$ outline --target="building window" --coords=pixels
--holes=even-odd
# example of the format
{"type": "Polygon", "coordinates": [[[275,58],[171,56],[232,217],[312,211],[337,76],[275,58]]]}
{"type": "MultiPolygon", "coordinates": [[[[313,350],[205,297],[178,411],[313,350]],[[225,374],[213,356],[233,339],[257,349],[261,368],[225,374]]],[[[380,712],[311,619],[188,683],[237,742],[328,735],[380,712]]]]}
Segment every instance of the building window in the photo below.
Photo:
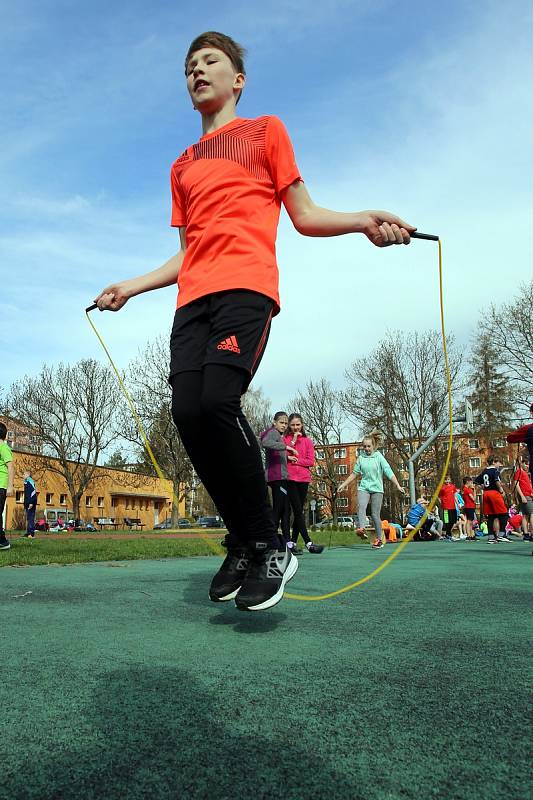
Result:
{"type": "Polygon", "coordinates": [[[404,487],[402,488],[408,489],[409,487],[409,479],[402,479],[401,484],[404,487]]]}
{"type": "Polygon", "coordinates": [[[324,470],[323,467],[319,466],[316,466],[315,468],[315,472],[317,476],[320,476],[324,474],[324,470]]]}
{"type": "Polygon", "coordinates": [[[325,492],[326,490],[326,483],[322,481],[318,483],[318,490],[322,492],[325,492]]]}
{"type": "Polygon", "coordinates": [[[335,470],[337,474],[342,475],[347,475],[348,471],[348,469],[347,465],[343,464],[339,464],[335,466],[335,470]]]}
{"type": "Polygon", "coordinates": [[[126,497],[125,502],[125,507],[126,509],[130,509],[131,505],[130,504],[130,498],[126,497]]]}
{"type": "Polygon", "coordinates": [[[113,497],[111,499],[111,508],[115,508],[118,506],[118,502],[117,498],[113,497]]]}
{"type": "Polygon", "coordinates": [[[336,448],[338,449],[334,449],[333,457],[336,459],[345,458],[346,458],[346,448],[336,448]]]}
{"type": "Polygon", "coordinates": [[[60,505],[66,505],[67,501],[67,495],[65,494],[60,494],[60,501],[59,499],[60,505]]]}
{"type": "Polygon", "coordinates": [[[502,448],[506,446],[506,441],[503,439],[496,439],[492,442],[492,446],[495,448],[502,448]]]}
{"type": "Polygon", "coordinates": [[[315,453],[316,458],[320,460],[323,460],[325,457],[324,451],[322,450],[316,450],[315,453]]]}
{"type": "Polygon", "coordinates": [[[92,496],[86,496],[85,501],[86,508],[87,507],[91,507],[92,505],[92,496]]]}
{"type": "Polygon", "coordinates": [[[474,457],[469,459],[469,466],[473,468],[479,468],[481,465],[481,459],[476,457],[474,457]]]}
{"type": "Polygon", "coordinates": [[[344,508],[348,507],[348,498],[344,497],[338,497],[336,500],[336,506],[339,508],[344,508]]]}
{"type": "Polygon", "coordinates": [[[479,440],[477,439],[469,439],[468,441],[468,445],[469,449],[479,449],[479,440]]]}
{"type": "Polygon", "coordinates": [[[46,492],[46,504],[49,505],[53,503],[53,493],[46,492]]]}
{"type": "Polygon", "coordinates": [[[15,496],[16,502],[18,503],[22,503],[24,499],[24,492],[20,491],[16,491],[15,496]]]}
{"type": "Polygon", "coordinates": [[[100,508],[104,506],[104,497],[100,497],[100,495],[97,500],[98,507],[100,507],[100,508]]]}

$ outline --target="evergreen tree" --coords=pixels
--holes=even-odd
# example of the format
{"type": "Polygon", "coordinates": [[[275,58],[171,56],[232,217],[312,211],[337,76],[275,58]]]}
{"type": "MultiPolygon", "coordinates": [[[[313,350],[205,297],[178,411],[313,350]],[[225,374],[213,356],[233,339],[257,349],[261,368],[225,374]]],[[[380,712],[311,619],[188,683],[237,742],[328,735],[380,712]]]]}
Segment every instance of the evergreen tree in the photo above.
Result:
{"type": "Polygon", "coordinates": [[[476,430],[488,438],[500,433],[508,427],[509,419],[514,416],[514,394],[511,382],[506,374],[506,368],[501,356],[491,337],[490,331],[486,330],[478,337],[472,349],[469,359],[470,370],[468,375],[467,386],[470,393],[467,397],[472,405],[476,430]]]}
{"type": "Polygon", "coordinates": [[[105,462],[104,466],[117,469],[126,469],[129,462],[124,458],[120,449],[116,449],[110,456],[106,462],[105,462]]]}

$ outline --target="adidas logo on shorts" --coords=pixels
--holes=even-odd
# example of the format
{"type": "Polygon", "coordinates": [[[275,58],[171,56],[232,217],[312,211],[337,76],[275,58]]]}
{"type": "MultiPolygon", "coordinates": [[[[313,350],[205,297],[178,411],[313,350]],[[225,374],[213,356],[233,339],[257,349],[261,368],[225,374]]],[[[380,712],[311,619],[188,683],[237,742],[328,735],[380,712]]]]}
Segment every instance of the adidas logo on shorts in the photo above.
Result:
{"type": "Polygon", "coordinates": [[[240,354],[240,349],[237,341],[236,336],[233,335],[221,341],[217,346],[217,350],[228,350],[232,352],[240,354]]]}

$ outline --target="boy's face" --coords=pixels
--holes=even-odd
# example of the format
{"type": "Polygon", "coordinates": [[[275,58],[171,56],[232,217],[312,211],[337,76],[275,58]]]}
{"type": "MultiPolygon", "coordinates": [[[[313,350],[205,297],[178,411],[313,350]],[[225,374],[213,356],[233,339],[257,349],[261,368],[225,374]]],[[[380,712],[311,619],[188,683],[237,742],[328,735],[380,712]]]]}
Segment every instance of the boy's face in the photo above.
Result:
{"type": "Polygon", "coordinates": [[[230,100],[236,100],[237,96],[235,89],[243,89],[245,81],[244,74],[236,72],[235,68],[227,55],[222,51],[212,47],[205,47],[192,54],[187,65],[187,88],[191,97],[194,107],[203,114],[214,113],[224,106],[230,100]]]}

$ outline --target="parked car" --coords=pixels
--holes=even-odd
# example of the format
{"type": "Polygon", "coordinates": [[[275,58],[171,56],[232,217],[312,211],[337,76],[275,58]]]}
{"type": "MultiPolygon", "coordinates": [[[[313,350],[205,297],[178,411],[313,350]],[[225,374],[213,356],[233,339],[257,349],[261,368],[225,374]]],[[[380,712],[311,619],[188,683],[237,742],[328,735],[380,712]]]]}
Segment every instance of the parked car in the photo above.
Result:
{"type": "Polygon", "coordinates": [[[197,521],[196,526],[203,528],[224,528],[225,526],[221,518],[214,516],[206,516],[200,517],[197,521]]]}
{"type": "MultiPolygon", "coordinates": [[[[349,516],[338,516],[336,521],[337,527],[346,528],[354,528],[355,526],[354,519],[349,516]]],[[[335,523],[332,517],[329,517],[324,519],[317,523],[315,527],[320,528],[324,527],[325,528],[335,523]]]]}
{"type": "Polygon", "coordinates": [[[167,518],[162,522],[154,525],[154,530],[160,530],[182,528],[191,528],[192,526],[189,520],[182,518],[178,519],[177,525],[172,525],[172,521],[171,518],[167,518]]]}

